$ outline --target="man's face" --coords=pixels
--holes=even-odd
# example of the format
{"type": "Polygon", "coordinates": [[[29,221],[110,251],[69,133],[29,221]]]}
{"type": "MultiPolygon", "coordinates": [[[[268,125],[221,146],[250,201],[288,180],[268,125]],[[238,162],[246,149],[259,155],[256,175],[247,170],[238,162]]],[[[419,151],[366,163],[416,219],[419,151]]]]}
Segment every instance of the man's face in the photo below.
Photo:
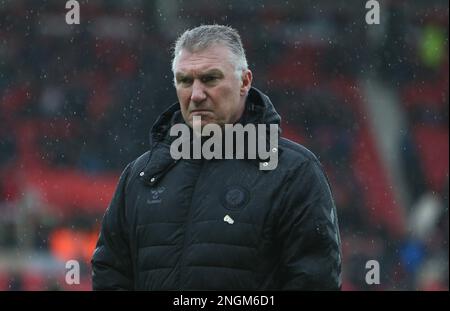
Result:
{"type": "Polygon", "coordinates": [[[235,67],[232,61],[232,54],[226,46],[215,44],[202,51],[192,53],[183,49],[178,56],[178,60],[175,66],[175,81],[176,90],[182,114],[185,121],[189,126],[193,127],[193,116],[200,116],[202,121],[202,126],[211,123],[222,125],[235,123],[241,116],[244,110],[246,96],[251,85],[252,75],[249,70],[243,71],[239,78],[235,72],[235,67]]]}

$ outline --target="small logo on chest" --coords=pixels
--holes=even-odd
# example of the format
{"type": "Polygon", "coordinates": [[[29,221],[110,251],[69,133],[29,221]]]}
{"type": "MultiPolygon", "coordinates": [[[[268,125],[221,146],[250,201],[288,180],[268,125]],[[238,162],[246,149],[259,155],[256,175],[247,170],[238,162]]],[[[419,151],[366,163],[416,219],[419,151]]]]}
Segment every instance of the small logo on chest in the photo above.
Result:
{"type": "Polygon", "coordinates": [[[147,199],[147,204],[152,204],[161,203],[161,194],[165,191],[165,187],[157,187],[159,188],[151,189],[151,195],[149,199],[147,199]]]}
{"type": "Polygon", "coordinates": [[[221,200],[225,208],[232,210],[237,210],[241,209],[248,203],[249,199],[249,194],[248,190],[240,186],[231,186],[225,189],[225,190],[222,195],[221,200]]]}

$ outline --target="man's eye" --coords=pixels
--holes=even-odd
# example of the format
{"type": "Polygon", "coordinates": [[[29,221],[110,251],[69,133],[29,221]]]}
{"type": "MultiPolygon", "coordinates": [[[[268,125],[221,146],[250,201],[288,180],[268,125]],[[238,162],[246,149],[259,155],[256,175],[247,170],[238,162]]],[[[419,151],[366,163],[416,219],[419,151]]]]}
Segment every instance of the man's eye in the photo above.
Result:
{"type": "Polygon", "coordinates": [[[202,77],[201,81],[204,83],[208,83],[213,82],[217,80],[217,77],[213,76],[204,76],[206,77],[202,77]]]}
{"type": "Polygon", "coordinates": [[[192,81],[191,79],[187,78],[182,78],[177,81],[180,83],[186,85],[186,84],[190,84],[192,81]]]}

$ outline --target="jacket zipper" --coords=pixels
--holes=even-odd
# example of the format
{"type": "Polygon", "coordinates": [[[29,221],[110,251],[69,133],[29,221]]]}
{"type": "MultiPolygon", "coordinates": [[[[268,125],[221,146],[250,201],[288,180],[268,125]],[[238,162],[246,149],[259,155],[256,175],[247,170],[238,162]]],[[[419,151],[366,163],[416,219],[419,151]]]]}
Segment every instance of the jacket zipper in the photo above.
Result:
{"type": "Polygon", "coordinates": [[[192,197],[190,202],[187,220],[187,223],[185,227],[185,232],[183,241],[183,245],[181,255],[181,259],[179,265],[179,279],[178,277],[179,285],[179,290],[183,290],[183,287],[185,283],[185,277],[183,277],[183,268],[185,264],[186,260],[186,252],[188,240],[188,237],[191,230],[192,222],[193,202],[197,187],[202,173],[204,168],[205,162],[202,160],[200,171],[197,180],[193,189],[192,197]]]}

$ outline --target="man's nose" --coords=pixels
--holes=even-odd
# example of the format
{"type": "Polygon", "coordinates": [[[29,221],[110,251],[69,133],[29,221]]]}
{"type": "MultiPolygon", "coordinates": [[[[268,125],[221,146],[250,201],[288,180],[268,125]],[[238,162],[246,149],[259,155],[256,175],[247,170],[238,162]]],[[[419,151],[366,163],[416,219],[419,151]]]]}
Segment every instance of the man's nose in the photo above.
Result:
{"type": "Polygon", "coordinates": [[[194,80],[192,88],[191,101],[192,102],[197,104],[202,102],[206,99],[206,95],[203,84],[199,81],[198,80],[194,80]]]}

